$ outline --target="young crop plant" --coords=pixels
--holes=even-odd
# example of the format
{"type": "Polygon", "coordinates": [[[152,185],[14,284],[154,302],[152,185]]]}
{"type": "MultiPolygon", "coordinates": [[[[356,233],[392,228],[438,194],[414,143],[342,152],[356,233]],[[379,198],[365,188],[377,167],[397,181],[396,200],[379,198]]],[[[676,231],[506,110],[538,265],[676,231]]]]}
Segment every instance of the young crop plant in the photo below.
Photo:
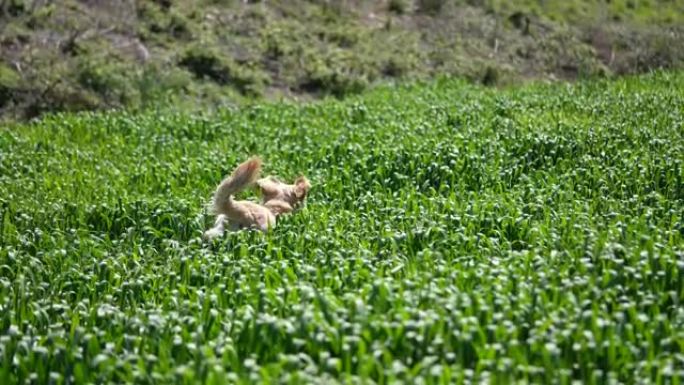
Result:
{"type": "MultiPolygon", "coordinates": [[[[307,383],[412,384],[491,383],[682,384],[684,336],[684,108],[684,74],[660,72],[638,77],[495,90],[446,79],[377,89],[343,100],[332,99],[304,104],[266,103],[193,115],[168,111],[62,114],[0,129],[0,384],[190,384],[307,383]],[[213,223],[206,209],[217,182],[253,153],[264,158],[264,172],[290,180],[302,173],[311,179],[312,188],[302,211],[279,218],[277,227],[268,232],[232,231],[209,243],[200,237],[213,223]]],[[[252,190],[241,193],[240,199],[257,199],[252,190]]]]}

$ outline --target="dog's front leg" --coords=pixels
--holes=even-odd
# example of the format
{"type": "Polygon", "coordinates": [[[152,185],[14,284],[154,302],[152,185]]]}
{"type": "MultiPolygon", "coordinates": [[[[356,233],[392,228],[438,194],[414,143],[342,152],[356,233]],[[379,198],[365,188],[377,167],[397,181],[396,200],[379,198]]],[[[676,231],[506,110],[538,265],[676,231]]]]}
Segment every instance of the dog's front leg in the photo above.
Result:
{"type": "Polygon", "coordinates": [[[222,215],[218,215],[214,225],[215,226],[205,232],[203,237],[207,240],[211,240],[215,238],[219,237],[223,235],[225,230],[225,226],[226,216],[221,214],[222,215]]]}

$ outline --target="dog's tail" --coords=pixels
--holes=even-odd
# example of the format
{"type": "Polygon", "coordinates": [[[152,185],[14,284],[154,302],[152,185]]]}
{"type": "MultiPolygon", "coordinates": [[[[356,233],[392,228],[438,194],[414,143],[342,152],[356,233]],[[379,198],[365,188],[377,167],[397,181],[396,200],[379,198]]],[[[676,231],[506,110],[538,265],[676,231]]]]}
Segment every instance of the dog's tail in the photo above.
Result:
{"type": "Polygon", "coordinates": [[[253,157],[238,166],[229,177],[226,178],[220,183],[215,192],[212,204],[212,210],[215,214],[229,212],[233,203],[233,196],[242,190],[251,185],[258,179],[261,169],[262,164],[261,159],[257,157],[253,157]]]}

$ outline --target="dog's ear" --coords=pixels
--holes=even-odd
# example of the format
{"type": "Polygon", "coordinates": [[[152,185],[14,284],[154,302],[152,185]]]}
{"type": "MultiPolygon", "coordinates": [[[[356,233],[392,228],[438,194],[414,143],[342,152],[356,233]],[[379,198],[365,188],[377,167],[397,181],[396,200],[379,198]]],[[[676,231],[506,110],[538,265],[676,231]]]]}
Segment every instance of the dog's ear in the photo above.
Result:
{"type": "Polygon", "coordinates": [[[298,199],[302,199],[306,197],[311,187],[310,183],[307,178],[303,176],[299,176],[295,181],[295,195],[298,199]]]}

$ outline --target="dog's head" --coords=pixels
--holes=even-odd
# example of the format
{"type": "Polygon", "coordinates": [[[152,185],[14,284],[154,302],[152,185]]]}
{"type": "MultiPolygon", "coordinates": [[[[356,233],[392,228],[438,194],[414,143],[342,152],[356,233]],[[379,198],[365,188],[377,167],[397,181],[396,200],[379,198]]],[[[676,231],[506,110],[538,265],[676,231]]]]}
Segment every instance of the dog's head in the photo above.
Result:
{"type": "Polygon", "coordinates": [[[297,198],[302,201],[307,197],[309,192],[311,188],[311,185],[308,179],[304,176],[299,176],[294,183],[294,193],[297,198]]]}
{"type": "Polygon", "coordinates": [[[267,202],[271,200],[281,200],[288,203],[293,207],[296,207],[302,204],[305,200],[311,188],[311,184],[307,178],[302,175],[295,180],[293,184],[288,184],[281,181],[274,177],[263,178],[257,181],[256,184],[262,195],[263,202],[267,202]]]}

